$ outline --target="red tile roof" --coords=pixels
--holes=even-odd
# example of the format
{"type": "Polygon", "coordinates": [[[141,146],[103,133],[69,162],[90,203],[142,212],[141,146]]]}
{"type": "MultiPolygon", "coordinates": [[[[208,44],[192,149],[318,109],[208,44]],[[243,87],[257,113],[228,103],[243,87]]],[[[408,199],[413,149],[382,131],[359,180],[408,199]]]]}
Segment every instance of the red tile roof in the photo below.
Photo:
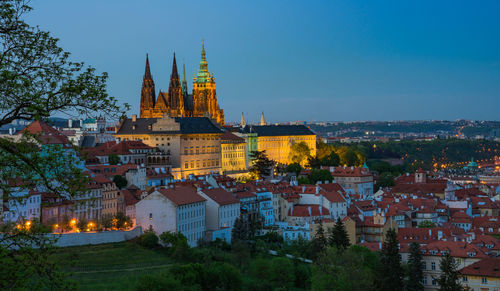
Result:
{"type": "Polygon", "coordinates": [[[171,188],[167,189],[162,189],[156,190],[159,192],[175,204],[179,206],[206,201],[206,199],[201,196],[197,194],[196,189],[193,187],[185,186],[187,187],[176,187],[175,189],[171,188]]]}
{"type": "Polygon", "coordinates": [[[291,208],[289,209],[288,214],[289,216],[302,217],[309,217],[322,216],[320,215],[326,216],[330,215],[328,208],[322,207],[322,213],[320,213],[320,206],[315,204],[302,204],[300,205],[295,205],[291,208]]]}
{"type": "Polygon", "coordinates": [[[485,258],[481,260],[461,269],[460,273],[464,275],[468,275],[486,277],[491,277],[500,278],[500,258],[485,258]]]}
{"type": "Polygon", "coordinates": [[[230,204],[239,203],[239,200],[234,197],[231,193],[221,188],[216,188],[212,189],[205,189],[201,191],[211,199],[221,206],[230,204]]]}
{"type": "Polygon", "coordinates": [[[60,132],[42,121],[35,121],[16,134],[23,134],[26,132],[28,132],[35,135],[39,135],[40,142],[44,144],[61,144],[66,145],[70,144],[68,138],[60,132]]]}

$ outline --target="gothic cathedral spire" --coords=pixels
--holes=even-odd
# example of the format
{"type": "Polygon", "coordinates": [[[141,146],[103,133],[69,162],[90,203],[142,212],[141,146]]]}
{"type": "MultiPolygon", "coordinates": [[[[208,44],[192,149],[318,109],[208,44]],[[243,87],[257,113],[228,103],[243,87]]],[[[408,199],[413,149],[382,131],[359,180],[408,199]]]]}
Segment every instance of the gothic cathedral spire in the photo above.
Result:
{"type": "Polygon", "coordinates": [[[140,115],[141,118],[149,118],[152,113],[155,103],[155,87],[153,79],[150,70],[148,54],[146,56],[146,63],[141,92],[140,115]]]}
{"type": "Polygon", "coordinates": [[[185,64],[183,62],[183,71],[182,88],[182,93],[185,99],[186,99],[188,94],[188,90],[186,76],[185,64]]]}
{"type": "Polygon", "coordinates": [[[178,73],[175,52],[174,54],[172,72],[170,78],[170,82],[168,92],[168,101],[170,108],[174,110],[176,114],[183,115],[184,107],[184,102],[182,92],[179,75],[178,73]]]}
{"type": "Polygon", "coordinates": [[[240,127],[244,128],[246,126],[246,122],[244,117],[244,113],[242,112],[240,123],[240,127]]]}

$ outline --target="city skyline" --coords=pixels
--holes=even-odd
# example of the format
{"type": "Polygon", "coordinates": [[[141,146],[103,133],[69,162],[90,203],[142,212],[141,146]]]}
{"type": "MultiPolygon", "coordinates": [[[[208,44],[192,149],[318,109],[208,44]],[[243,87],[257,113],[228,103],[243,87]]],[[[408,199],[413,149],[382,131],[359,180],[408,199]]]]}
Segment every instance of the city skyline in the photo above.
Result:
{"type": "Polygon", "coordinates": [[[218,99],[228,122],[239,122],[243,111],[249,118],[249,122],[258,122],[262,110],[269,122],[296,121],[411,120],[442,120],[469,119],[498,120],[496,109],[500,104],[500,43],[494,36],[500,32],[500,25],[494,18],[500,4],[485,1],[480,7],[464,2],[451,2],[410,4],[318,2],[314,3],[284,2],[235,4],[221,1],[208,6],[198,4],[152,2],[146,7],[138,1],[119,6],[117,1],[74,3],[33,1],[34,10],[27,19],[61,39],[61,46],[72,53],[74,58],[109,73],[108,92],[122,101],[132,105],[129,115],[138,113],[145,58],[148,52],[157,90],[167,91],[174,50],[180,67],[185,62],[190,92],[192,88],[191,80],[199,66],[201,39],[205,39],[209,72],[215,74],[218,99]]]}

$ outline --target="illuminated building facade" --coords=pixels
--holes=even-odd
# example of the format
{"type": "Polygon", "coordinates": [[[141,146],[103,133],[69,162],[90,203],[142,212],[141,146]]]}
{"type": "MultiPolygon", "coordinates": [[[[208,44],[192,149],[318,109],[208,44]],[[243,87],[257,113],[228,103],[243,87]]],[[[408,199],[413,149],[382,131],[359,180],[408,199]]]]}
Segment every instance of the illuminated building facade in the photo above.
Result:
{"type": "Polygon", "coordinates": [[[225,131],[221,138],[222,167],[222,172],[225,174],[230,176],[236,174],[247,173],[247,168],[246,155],[247,157],[245,139],[237,136],[229,131],[225,131]]]}
{"type": "Polygon", "coordinates": [[[157,147],[170,156],[170,160],[172,165],[172,174],[176,179],[185,178],[191,174],[196,175],[202,175],[221,172],[221,138],[222,132],[208,117],[169,117],[167,114],[161,118],[138,118],[134,115],[131,119],[125,119],[121,121],[116,130],[115,137],[121,140],[140,140],[144,143],[150,146],[157,147]]]}
{"type": "Polygon", "coordinates": [[[146,58],[146,64],[141,93],[140,118],[162,118],[165,113],[172,117],[209,117],[213,119],[220,125],[224,125],[224,112],[219,106],[217,100],[215,78],[208,71],[205,49],[203,43],[202,48],[200,66],[198,73],[193,79],[193,87],[192,94],[188,94],[185,67],[183,71],[183,78],[181,83],[177,68],[176,59],[174,53],[173,63],[168,92],[159,92],[158,96],[156,99],[155,85],[150,71],[149,58],[146,58]]]}
{"type": "Polygon", "coordinates": [[[309,148],[311,156],[316,156],[316,134],[312,132],[309,128],[303,125],[261,125],[247,127],[243,130],[250,132],[255,132],[257,135],[257,147],[260,152],[264,150],[270,159],[282,164],[288,164],[292,163],[290,155],[292,145],[295,143],[305,142],[309,148]]]}

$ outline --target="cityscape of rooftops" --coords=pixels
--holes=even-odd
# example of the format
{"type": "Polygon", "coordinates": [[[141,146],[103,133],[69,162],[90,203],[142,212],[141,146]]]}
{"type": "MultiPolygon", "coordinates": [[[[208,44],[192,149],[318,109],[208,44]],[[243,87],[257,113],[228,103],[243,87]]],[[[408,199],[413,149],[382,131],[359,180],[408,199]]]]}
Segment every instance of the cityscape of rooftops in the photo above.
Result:
{"type": "Polygon", "coordinates": [[[415,3],[382,1],[211,1],[80,1],[2,0],[0,8],[0,290],[488,290],[500,290],[500,38],[500,1],[420,1],[415,3]]]}

